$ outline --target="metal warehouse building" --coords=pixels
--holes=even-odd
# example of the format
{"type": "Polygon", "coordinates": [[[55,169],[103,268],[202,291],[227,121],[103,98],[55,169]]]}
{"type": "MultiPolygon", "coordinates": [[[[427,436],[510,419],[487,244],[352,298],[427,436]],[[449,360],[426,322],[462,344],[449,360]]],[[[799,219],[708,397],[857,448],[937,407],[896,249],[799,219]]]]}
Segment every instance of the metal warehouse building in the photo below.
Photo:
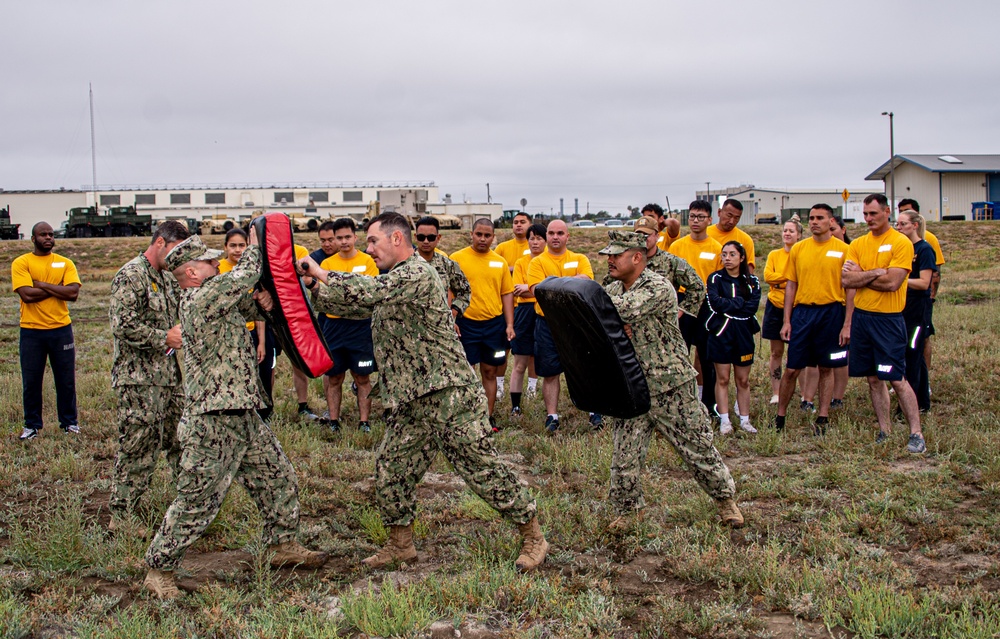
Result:
{"type": "Polygon", "coordinates": [[[910,197],[920,203],[921,212],[928,220],[957,219],[972,219],[972,203],[986,201],[1000,202],[1000,155],[896,155],[865,178],[867,180],[883,180],[887,196],[892,192],[891,180],[894,166],[895,191],[896,201],[910,197]]]}

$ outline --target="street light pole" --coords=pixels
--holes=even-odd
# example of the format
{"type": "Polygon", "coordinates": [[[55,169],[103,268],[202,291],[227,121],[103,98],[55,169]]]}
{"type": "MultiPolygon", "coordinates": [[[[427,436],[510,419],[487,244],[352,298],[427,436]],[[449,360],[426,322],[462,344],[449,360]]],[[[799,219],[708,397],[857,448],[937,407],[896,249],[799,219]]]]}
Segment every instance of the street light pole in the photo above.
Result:
{"type": "Polygon", "coordinates": [[[894,134],[893,121],[894,113],[890,111],[886,112],[882,112],[881,115],[889,117],[890,125],[890,175],[891,189],[890,212],[894,214],[896,205],[895,192],[894,169],[894,134]]]}

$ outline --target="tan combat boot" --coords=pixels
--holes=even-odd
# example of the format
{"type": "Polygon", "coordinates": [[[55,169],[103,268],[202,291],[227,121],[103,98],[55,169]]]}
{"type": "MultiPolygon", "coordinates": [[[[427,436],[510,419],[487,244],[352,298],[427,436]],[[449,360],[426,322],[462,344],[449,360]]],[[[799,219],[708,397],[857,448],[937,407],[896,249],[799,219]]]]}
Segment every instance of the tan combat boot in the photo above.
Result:
{"type": "Polygon", "coordinates": [[[728,497],[727,499],[717,500],[718,507],[723,524],[733,528],[741,528],[744,524],[744,518],[734,499],[728,497]]]}
{"type": "Polygon", "coordinates": [[[163,571],[156,569],[151,569],[144,580],[143,587],[161,600],[169,600],[178,598],[181,594],[177,586],[174,571],[163,571]]]}
{"type": "Polygon", "coordinates": [[[630,530],[640,523],[644,520],[644,510],[637,510],[621,515],[611,522],[608,527],[608,532],[612,534],[622,534],[630,530]]]}
{"type": "Polygon", "coordinates": [[[412,523],[408,526],[390,526],[388,542],[378,553],[363,560],[362,563],[371,568],[381,568],[394,561],[403,562],[413,562],[417,560],[417,552],[413,544],[413,527],[412,523]]]}
{"type": "Polygon", "coordinates": [[[518,570],[525,572],[535,569],[544,562],[549,546],[540,529],[537,516],[534,516],[528,523],[517,525],[524,542],[520,554],[515,563],[518,570]]]}
{"type": "Polygon", "coordinates": [[[266,552],[271,555],[270,565],[275,568],[280,568],[286,566],[295,566],[310,569],[320,568],[327,560],[329,556],[324,552],[309,550],[294,540],[269,546],[266,552]]]}

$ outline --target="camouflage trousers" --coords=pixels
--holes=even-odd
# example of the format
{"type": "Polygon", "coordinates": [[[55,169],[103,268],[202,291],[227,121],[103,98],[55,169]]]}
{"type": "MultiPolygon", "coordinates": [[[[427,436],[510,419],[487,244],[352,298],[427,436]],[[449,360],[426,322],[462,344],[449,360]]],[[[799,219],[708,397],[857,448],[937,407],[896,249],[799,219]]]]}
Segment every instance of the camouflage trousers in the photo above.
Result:
{"type": "Polygon", "coordinates": [[[705,407],[696,396],[696,381],[692,380],[665,393],[653,397],[651,410],[646,414],[630,420],[613,419],[614,448],[611,472],[610,501],[620,515],[645,507],[640,480],[640,472],[644,466],[652,432],[656,431],[666,438],[691,470],[702,489],[716,500],[734,497],[735,484],[729,471],[713,444],[711,420],[705,407]]]}
{"type": "Polygon", "coordinates": [[[258,508],[264,523],[263,535],[266,543],[271,545],[293,540],[298,527],[299,507],[296,476],[276,437],[255,411],[249,410],[239,415],[191,414],[186,411],[178,427],[178,436],[182,449],[176,498],[168,509],[163,521],[145,556],[147,564],[154,569],[173,570],[179,565],[188,547],[198,539],[215,518],[233,481],[237,480],[245,487],[258,508]]]}
{"type": "Polygon", "coordinates": [[[535,516],[536,505],[509,466],[500,459],[492,443],[485,396],[481,386],[477,384],[442,389],[402,405],[391,411],[387,419],[386,431],[375,458],[375,483],[376,499],[385,524],[399,526],[411,525],[415,515],[415,493],[416,487],[440,450],[472,490],[507,519],[517,524],[527,523],[535,516]]]}
{"type": "Polygon", "coordinates": [[[124,385],[116,388],[118,399],[119,449],[114,462],[113,481],[109,507],[116,516],[133,511],[141,497],[148,488],[156,465],[159,452],[164,450],[172,473],[172,479],[176,481],[180,452],[180,447],[176,435],[177,425],[183,411],[184,401],[183,389],[177,386],[124,385]]]}

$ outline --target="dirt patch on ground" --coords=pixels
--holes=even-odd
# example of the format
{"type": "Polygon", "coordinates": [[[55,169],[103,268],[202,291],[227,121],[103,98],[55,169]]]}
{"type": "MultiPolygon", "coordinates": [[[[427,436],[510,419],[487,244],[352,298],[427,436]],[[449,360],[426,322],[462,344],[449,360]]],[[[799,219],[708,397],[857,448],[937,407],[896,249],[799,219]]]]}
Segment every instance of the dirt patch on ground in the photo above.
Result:
{"type": "Polygon", "coordinates": [[[764,622],[768,636],[774,639],[850,639],[854,637],[853,633],[839,626],[829,629],[822,622],[812,622],[803,620],[790,615],[779,613],[762,614],[760,619],[764,622]]]}

